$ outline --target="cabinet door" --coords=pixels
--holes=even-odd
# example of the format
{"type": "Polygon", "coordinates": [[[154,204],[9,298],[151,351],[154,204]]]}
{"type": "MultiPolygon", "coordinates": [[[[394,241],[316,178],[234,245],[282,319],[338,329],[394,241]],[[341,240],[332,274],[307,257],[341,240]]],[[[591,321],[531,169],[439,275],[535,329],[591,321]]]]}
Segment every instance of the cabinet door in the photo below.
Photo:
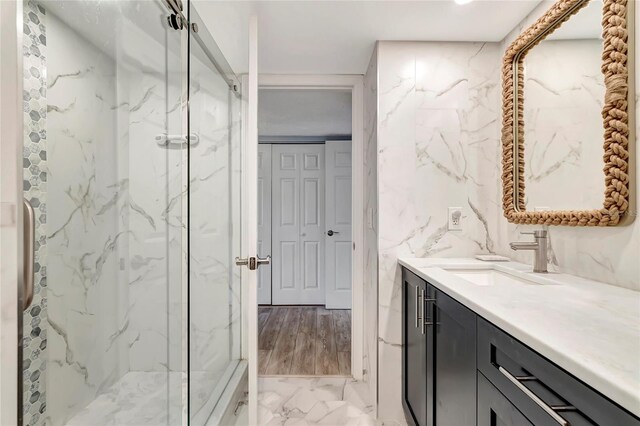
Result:
{"type": "Polygon", "coordinates": [[[426,342],[426,327],[423,323],[424,305],[423,301],[426,288],[426,283],[411,272],[403,269],[403,361],[402,366],[403,382],[403,405],[407,422],[420,426],[427,426],[427,398],[427,380],[426,367],[427,363],[426,342]]]}
{"type": "Polygon", "coordinates": [[[435,424],[439,426],[476,426],[476,315],[461,304],[440,291],[435,289],[435,301],[432,305],[432,314],[428,312],[427,317],[432,316],[435,321],[434,331],[434,368],[435,424]]]}
{"type": "Polygon", "coordinates": [[[480,373],[477,373],[478,387],[478,398],[477,405],[478,419],[477,426],[532,426],[531,422],[525,418],[523,414],[498,390],[480,373]]]}

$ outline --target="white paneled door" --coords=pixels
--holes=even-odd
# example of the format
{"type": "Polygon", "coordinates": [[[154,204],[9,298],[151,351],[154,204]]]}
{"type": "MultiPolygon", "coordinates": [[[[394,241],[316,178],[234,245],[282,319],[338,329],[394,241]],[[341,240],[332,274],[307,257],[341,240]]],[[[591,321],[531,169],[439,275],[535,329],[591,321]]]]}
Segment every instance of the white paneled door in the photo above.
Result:
{"type": "Polygon", "coordinates": [[[325,304],[328,309],[351,309],[352,273],[352,152],[352,141],[327,141],[325,145],[326,179],[325,209],[326,233],[326,270],[325,277],[326,295],[325,304]]]}
{"type": "Polygon", "coordinates": [[[324,183],[325,179],[324,146],[317,144],[291,145],[282,144],[272,146],[272,252],[273,256],[272,273],[272,303],[276,305],[289,304],[325,304],[324,276],[325,272],[324,258],[325,254],[325,194],[324,183]]]}
{"type": "MultiPolygon", "coordinates": [[[[271,220],[272,192],[271,175],[272,159],[271,161],[272,147],[270,144],[260,144],[258,147],[258,213],[258,239],[257,252],[259,257],[265,258],[271,254],[271,220]]],[[[258,271],[258,304],[272,304],[271,291],[271,265],[263,265],[258,271]]]]}

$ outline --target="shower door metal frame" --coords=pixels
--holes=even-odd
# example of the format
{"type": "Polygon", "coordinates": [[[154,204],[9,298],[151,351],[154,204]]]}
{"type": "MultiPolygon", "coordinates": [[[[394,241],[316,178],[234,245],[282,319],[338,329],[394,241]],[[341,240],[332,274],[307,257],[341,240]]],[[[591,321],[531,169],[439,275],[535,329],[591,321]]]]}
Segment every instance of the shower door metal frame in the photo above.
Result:
{"type": "Polygon", "coordinates": [[[215,67],[224,78],[232,92],[237,97],[241,97],[241,85],[240,80],[229,64],[202,20],[196,9],[192,5],[190,0],[189,1],[189,37],[195,39],[198,44],[215,67]]]}

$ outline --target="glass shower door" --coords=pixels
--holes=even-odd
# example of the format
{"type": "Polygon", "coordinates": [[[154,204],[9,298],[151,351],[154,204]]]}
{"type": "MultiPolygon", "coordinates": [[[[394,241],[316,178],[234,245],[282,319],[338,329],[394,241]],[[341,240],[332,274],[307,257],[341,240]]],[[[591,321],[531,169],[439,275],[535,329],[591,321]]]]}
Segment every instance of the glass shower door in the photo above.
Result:
{"type": "Polygon", "coordinates": [[[232,260],[240,253],[240,108],[239,83],[191,6],[189,20],[197,26],[190,31],[189,80],[189,121],[191,142],[189,148],[189,418],[192,425],[203,425],[209,419],[219,419],[225,409],[219,402],[240,362],[241,338],[241,312],[240,271],[232,260]]]}
{"type": "Polygon", "coordinates": [[[186,244],[186,145],[173,135],[186,134],[186,61],[187,31],[178,31],[166,25],[170,12],[164,1],[35,1],[24,1],[24,154],[23,159],[24,195],[35,211],[35,298],[24,314],[22,414],[24,425],[174,425],[182,423],[184,358],[182,341],[186,333],[183,305],[186,289],[184,248],[186,244]]]}

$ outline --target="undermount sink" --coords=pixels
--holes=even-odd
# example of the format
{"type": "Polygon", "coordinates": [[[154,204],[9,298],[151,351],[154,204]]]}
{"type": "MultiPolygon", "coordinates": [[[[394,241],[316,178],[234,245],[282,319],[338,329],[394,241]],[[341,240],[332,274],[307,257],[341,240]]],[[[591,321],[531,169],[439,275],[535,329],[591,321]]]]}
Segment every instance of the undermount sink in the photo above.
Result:
{"type": "Polygon", "coordinates": [[[519,285],[543,285],[542,283],[531,280],[524,279],[516,276],[493,269],[447,269],[448,272],[467,281],[472,284],[479,286],[506,285],[514,284],[519,285]]]}

